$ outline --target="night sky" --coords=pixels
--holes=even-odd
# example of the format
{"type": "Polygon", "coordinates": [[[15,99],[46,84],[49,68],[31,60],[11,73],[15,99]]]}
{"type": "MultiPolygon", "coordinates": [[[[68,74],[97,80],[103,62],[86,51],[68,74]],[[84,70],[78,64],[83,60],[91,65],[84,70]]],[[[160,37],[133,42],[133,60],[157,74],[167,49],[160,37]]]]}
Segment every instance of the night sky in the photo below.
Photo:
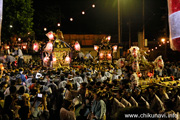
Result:
{"type": "MultiPolygon", "coordinates": [[[[60,22],[61,26],[60,28],[64,34],[110,34],[112,37],[117,38],[118,28],[118,20],[117,22],[118,17],[117,0],[50,0],[52,1],[46,0],[35,0],[33,5],[35,10],[34,21],[35,25],[34,26],[35,31],[43,31],[43,28],[46,27],[50,30],[54,31],[58,28],[56,23],[60,22]],[[90,7],[93,3],[97,6],[94,8],[90,7]],[[73,23],[69,20],[72,16],[73,20],[74,18],[73,23]],[[85,11],[85,15],[80,14],[83,11],[85,11]],[[49,19],[54,17],[57,19],[49,19]]],[[[145,35],[147,39],[151,41],[153,40],[157,40],[161,37],[164,37],[167,32],[169,31],[168,28],[167,11],[168,13],[167,4],[167,0],[145,0],[145,28],[146,33],[145,35]]],[[[131,26],[132,41],[137,41],[137,34],[142,31],[142,0],[121,0],[122,35],[122,41],[128,41],[129,37],[129,27],[129,22],[131,26]]],[[[45,33],[40,33],[43,34],[45,33]]]]}

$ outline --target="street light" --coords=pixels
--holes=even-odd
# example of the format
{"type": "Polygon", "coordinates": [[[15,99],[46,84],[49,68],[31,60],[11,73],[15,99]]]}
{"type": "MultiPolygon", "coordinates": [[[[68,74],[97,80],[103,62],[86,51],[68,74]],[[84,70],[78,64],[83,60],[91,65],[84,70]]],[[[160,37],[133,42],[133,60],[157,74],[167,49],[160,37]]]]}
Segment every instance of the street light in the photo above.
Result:
{"type": "Polygon", "coordinates": [[[59,28],[61,24],[59,23],[57,25],[59,28]]]}
{"type": "Polygon", "coordinates": [[[73,21],[73,18],[70,18],[70,21],[73,21]]]}
{"type": "Polygon", "coordinates": [[[94,5],[93,3],[92,8],[95,8],[95,4],[94,5]]]}
{"type": "Polygon", "coordinates": [[[166,40],[165,38],[161,38],[161,42],[164,44],[166,40]]]}
{"type": "Polygon", "coordinates": [[[164,45],[165,43],[165,48],[164,57],[166,60],[167,56],[167,46],[166,39],[165,38],[161,38],[161,41],[164,45]]]}
{"type": "Polygon", "coordinates": [[[85,11],[82,11],[82,15],[86,14],[85,13],[85,11]]]}
{"type": "Polygon", "coordinates": [[[18,38],[18,41],[21,41],[21,38],[18,38]]]}

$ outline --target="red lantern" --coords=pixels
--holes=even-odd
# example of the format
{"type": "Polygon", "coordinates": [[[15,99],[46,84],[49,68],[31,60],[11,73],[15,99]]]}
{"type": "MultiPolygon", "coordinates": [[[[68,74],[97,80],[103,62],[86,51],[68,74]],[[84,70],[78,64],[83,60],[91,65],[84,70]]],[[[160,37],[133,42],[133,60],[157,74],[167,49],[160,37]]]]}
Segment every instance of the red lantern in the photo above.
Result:
{"type": "Polygon", "coordinates": [[[33,50],[37,52],[38,52],[39,46],[39,44],[38,43],[34,43],[33,46],[33,50]]]}
{"type": "Polygon", "coordinates": [[[17,61],[15,61],[14,65],[17,66],[17,61]]]}
{"type": "Polygon", "coordinates": [[[76,51],[80,51],[80,45],[76,40],[74,48],[76,51]]]}
{"type": "Polygon", "coordinates": [[[138,77],[142,77],[142,75],[139,71],[137,74],[138,74],[138,77]]]}
{"type": "Polygon", "coordinates": [[[117,45],[116,45],[114,46],[113,47],[113,52],[117,52],[117,45]]]}
{"type": "Polygon", "coordinates": [[[55,39],[54,38],[54,35],[52,31],[49,32],[45,35],[51,40],[55,39]]]}
{"type": "Polygon", "coordinates": [[[180,21],[179,23],[180,15],[180,4],[179,0],[168,0],[169,12],[169,20],[170,40],[171,49],[173,50],[180,51],[180,21]]]}
{"type": "Polygon", "coordinates": [[[99,47],[100,46],[94,45],[94,50],[97,51],[98,51],[99,47]]]}
{"type": "Polygon", "coordinates": [[[68,56],[66,56],[65,61],[66,63],[70,63],[70,57],[68,56]]]}
{"type": "Polygon", "coordinates": [[[124,66],[124,61],[122,59],[120,62],[120,68],[123,68],[124,66]]]}
{"type": "Polygon", "coordinates": [[[149,72],[148,71],[148,76],[151,77],[153,76],[153,73],[149,72]]]}

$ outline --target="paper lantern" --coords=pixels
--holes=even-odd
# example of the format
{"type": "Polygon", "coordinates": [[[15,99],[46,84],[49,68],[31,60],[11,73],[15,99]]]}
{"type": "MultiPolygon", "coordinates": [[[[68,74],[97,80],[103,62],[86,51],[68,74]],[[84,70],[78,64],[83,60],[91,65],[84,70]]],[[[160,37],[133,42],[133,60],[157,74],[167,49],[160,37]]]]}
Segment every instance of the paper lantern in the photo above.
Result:
{"type": "Polygon", "coordinates": [[[117,45],[116,45],[114,46],[113,47],[113,52],[117,52],[117,45]]]}
{"type": "Polygon", "coordinates": [[[76,51],[80,51],[80,45],[76,40],[74,48],[76,51]]]}
{"type": "Polygon", "coordinates": [[[53,44],[50,42],[48,42],[46,46],[45,51],[52,51],[53,49],[53,44]]]}
{"type": "Polygon", "coordinates": [[[109,42],[111,40],[111,36],[109,36],[106,38],[109,42]]]}
{"type": "Polygon", "coordinates": [[[134,60],[136,61],[133,61],[132,66],[133,71],[134,71],[138,72],[139,70],[139,65],[138,61],[134,60]]]}
{"type": "Polygon", "coordinates": [[[51,31],[47,33],[46,36],[51,40],[55,39],[54,38],[54,33],[51,31]]]}
{"type": "Polygon", "coordinates": [[[33,50],[37,52],[38,52],[39,46],[39,44],[38,43],[34,43],[33,46],[33,50]]]}
{"type": "Polygon", "coordinates": [[[24,45],[23,44],[23,49],[26,49],[28,47],[24,45]]]}
{"type": "Polygon", "coordinates": [[[94,50],[97,51],[98,51],[99,47],[100,46],[94,45],[94,50]]]}
{"type": "Polygon", "coordinates": [[[49,57],[44,57],[43,61],[46,63],[49,61],[49,57]]]}
{"type": "Polygon", "coordinates": [[[56,57],[53,57],[53,62],[56,62],[56,57]]]}
{"type": "Polygon", "coordinates": [[[162,70],[164,67],[164,62],[162,58],[162,56],[158,56],[154,61],[153,64],[155,65],[155,69],[158,70],[162,70]]]}
{"type": "Polygon", "coordinates": [[[8,45],[4,48],[9,49],[10,47],[8,45]]]}
{"type": "Polygon", "coordinates": [[[101,58],[103,58],[104,54],[102,53],[100,53],[99,56],[101,58]]]}
{"type": "Polygon", "coordinates": [[[70,63],[70,57],[68,56],[66,56],[65,61],[66,63],[70,63]]]}
{"type": "Polygon", "coordinates": [[[110,60],[112,56],[111,53],[108,53],[107,55],[107,59],[110,60]]]}
{"type": "Polygon", "coordinates": [[[4,70],[4,68],[3,64],[0,64],[1,71],[2,70],[4,70]]]}
{"type": "Polygon", "coordinates": [[[116,61],[116,64],[119,68],[123,68],[125,65],[125,58],[120,58],[120,59],[116,61]]]}
{"type": "Polygon", "coordinates": [[[179,23],[180,17],[180,4],[179,0],[168,0],[169,12],[169,22],[170,38],[170,43],[171,49],[176,51],[180,51],[180,21],[179,23]]]}

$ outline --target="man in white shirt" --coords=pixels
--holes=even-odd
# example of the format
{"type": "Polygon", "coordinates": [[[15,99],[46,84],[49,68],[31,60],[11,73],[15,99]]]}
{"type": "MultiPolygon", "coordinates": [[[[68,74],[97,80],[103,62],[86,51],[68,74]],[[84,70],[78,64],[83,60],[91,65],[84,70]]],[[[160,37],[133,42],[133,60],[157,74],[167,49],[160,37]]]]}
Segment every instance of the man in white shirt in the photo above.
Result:
{"type": "Polygon", "coordinates": [[[16,51],[12,54],[15,55],[18,57],[18,67],[22,67],[23,65],[23,54],[21,49],[16,46],[15,46],[14,50],[16,51]]]}
{"type": "Polygon", "coordinates": [[[7,55],[6,57],[6,61],[8,65],[8,68],[14,68],[15,66],[14,65],[16,60],[15,57],[14,57],[11,55],[7,55]]]}
{"type": "Polygon", "coordinates": [[[79,90],[80,89],[80,85],[83,81],[82,77],[79,75],[79,72],[76,72],[76,76],[73,78],[74,84],[77,84],[77,89],[79,90]]]}
{"type": "Polygon", "coordinates": [[[83,52],[81,50],[78,54],[79,60],[83,62],[84,62],[84,56],[85,56],[83,52]]]}
{"type": "Polygon", "coordinates": [[[87,53],[85,57],[86,57],[87,60],[93,59],[92,54],[91,56],[91,51],[88,52],[90,53],[87,53]]]}

